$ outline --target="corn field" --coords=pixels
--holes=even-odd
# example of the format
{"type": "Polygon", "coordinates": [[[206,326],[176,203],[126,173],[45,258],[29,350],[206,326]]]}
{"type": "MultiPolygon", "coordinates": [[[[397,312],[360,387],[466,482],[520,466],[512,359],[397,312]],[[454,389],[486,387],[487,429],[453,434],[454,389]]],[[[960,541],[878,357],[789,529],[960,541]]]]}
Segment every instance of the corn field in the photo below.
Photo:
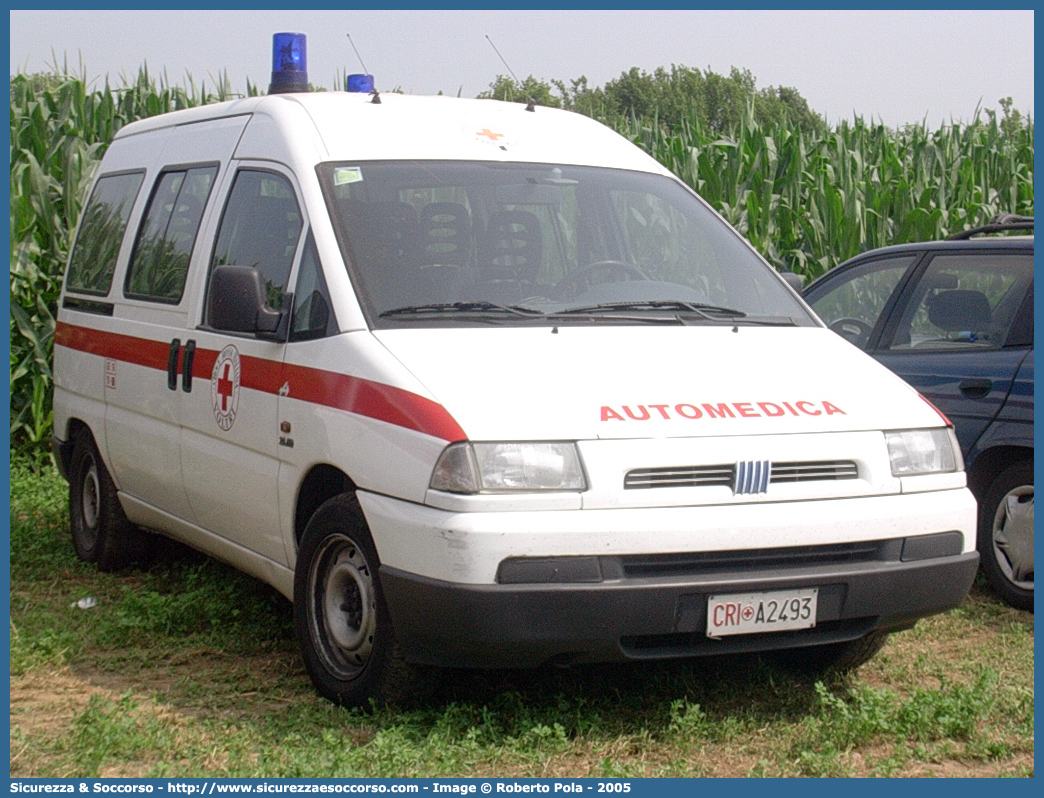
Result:
{"type": "Polygon", "coordinates": [[[84,82],[67,74],[16,76],[10,82],[11,311],[10,316],[11,450],[29,455],[36,463],[48,458],[53,419],[51,356],[57,299],[76,224],[86,198],[92,176],[110,140],[123,125],[141,118],[231,98],[226,79],[221,80],[215,92],[191,85],[186,89],[154,81],[143,68],[134,81],[115,89],[106,84],[103,90],[87,91],[84,82]]]}
{"type": "Polygon", "coordinates": [[[747,238],[766,259],[780,270],[792,270],[812,279],[846,259],[867,250],[891,244],[934,239],[983,224],[1001,211],[1033,216],[1033,125],[1005,125],[990,113],[987,120],[963,124],[955,123],[933,131],[917,124],[898,131],[859,120],[844,123],[817,139],[781,124],[767,130],[748,118],[733,137],[712,139],[702,133],[698,120],[670,133],[641,121],[633,121],[623,132],[698,192],[747,238]]]}
{"type": "MultiPolygon", "coordinates": [[[[999,212],[1033,215],[1033,120],[1001,120],[988,111],[969,123],[953,123],[933,131],[919,124],[898,131],[859,120],[840,124],[825,134],[809,134],[780,123],[764,128],[750,115],[728,138],[706,133],[698,118],[666,131],[653,118],[617,123],[617,129],[688,183],[742,233],[776,267],[814,277],[854,254],[886,244],[932,239],[984,223],[999,212]]],[[[51,356],[56,304],[75,226],[96,166],[117,129],[136,119],[231,98],[227,79],[221,78],[212,92],[191,83],[186,89],[151,79],[144,68],[135,79],[118,88],[89,89],[67,71],[11,78],[10,153],[11,177],[11,320],[11,450],[41,462],[47,459],[53,417],[51,409],[51,356]]],[[[248,84],[247,95],[258,91],[248,84]]]]}

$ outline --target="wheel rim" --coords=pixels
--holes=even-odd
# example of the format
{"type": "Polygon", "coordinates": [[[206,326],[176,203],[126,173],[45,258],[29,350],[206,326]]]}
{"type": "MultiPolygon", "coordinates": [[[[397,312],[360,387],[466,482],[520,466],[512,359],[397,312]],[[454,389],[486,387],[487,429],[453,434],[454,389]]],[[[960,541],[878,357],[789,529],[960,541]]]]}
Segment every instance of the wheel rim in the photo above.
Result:
{"type": "Polygon", "coordinates": [[[994,518],[992,534],[994,557],[1005,578],[1018,588],[1032,591],[1034,586],[1033,572],[1034,560],[1033,524],[1034,518],[1034,486],[1025,484],[1009,491],[1000,502],[994,518]]]}
{"type": "Polygon", "coordinates": [[[94,547],[97,537],[97,531],[100,514],[100,499],[101,491],[97,465],[93,457],[87,455],[81,486],[81,512],[83,523],[83,541],[88,548],[94,547]]]}
{"type": "Polygon", "coordinates": [[[375,591],[370,567],[360,547],[346,535],[332,535],[324,543],[313,559],[310,574],[309,628],[316,648],[330,673],[341,679],[353,679],[364,669],[372,652],[376,626],[376,610],[375,591]]]}

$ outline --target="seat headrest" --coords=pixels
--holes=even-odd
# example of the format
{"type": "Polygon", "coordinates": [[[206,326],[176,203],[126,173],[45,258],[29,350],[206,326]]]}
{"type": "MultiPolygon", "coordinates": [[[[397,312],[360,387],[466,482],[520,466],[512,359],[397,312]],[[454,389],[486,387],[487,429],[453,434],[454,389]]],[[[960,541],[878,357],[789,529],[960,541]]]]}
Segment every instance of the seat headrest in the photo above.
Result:
{"type": "Polygon", "coordinates": [[[982,331],[990,325],[992,313],[988,300],[982,292],[970,290],[952,290],[942,292],[931,299],[928,305],[929,321],[935,326],[948,332],[967,331],[982,331]]]}
{"type": "Polygon", "coordinates": [[[420,215],[420,234],[418,238],[418,259],[421,264],[449,264],[461,266],[466,264],[470,256],[472,244],[471,219],[467,209],[461,204],[448,202],[435,202],[422,207],[420,215]]]}
{"type": "Polygon", "coordinates": [[[480,254],[485,269],[500,279],[534,280],[540,268],[542,256],[542,234],[539,220],[534,214],[526,211],[507,211],[492,214],[488,220],[480,254]]]}

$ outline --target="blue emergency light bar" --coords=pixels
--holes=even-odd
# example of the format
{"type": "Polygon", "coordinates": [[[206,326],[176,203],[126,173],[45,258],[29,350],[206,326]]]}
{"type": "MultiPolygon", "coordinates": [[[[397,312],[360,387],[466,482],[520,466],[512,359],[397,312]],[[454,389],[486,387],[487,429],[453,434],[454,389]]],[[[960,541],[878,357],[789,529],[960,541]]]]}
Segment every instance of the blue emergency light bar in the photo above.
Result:
{"type": "Polygon", "coordinates": [[[347,91],[359,93],[372,93],[374,90],[374,80],[373,75],[367,74],[351,74],[347,76],[347,91]]]}
{"type": "Polygon", "coordinates": [[[306,43],[306,34],[283,32],[273,34],[273,62],[269,94],[304,92],[309,90],[308,85],[306,43]]]}

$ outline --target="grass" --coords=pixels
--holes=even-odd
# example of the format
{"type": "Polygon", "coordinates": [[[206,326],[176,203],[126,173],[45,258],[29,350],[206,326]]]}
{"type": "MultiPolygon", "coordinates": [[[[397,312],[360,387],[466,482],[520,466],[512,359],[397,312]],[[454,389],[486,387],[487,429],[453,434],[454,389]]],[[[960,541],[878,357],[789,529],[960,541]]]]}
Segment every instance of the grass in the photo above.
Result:
{"type": "Polygon", "coordinates": [[[1005,607],[980,584],[961,607],[893,637],[880,655],[847,679],[824,684],[804,681],[752,658],[522,672],[436,671],[419,680],[416,701],[367,713],[338,709],[314,694],[296,651],[289,603],[262,584],[218,563],[176,549],[149,568],[104,575],[75,559],[69,539],[64,482],[53,470],[35,474],[17,462],[11,466],[11,775],[15,777],[356,777],[927,776],[1033,776],[1033,615],[1005,607]],[[94,597],[97,606],[80,610],[77,600],[94,597]]]}

